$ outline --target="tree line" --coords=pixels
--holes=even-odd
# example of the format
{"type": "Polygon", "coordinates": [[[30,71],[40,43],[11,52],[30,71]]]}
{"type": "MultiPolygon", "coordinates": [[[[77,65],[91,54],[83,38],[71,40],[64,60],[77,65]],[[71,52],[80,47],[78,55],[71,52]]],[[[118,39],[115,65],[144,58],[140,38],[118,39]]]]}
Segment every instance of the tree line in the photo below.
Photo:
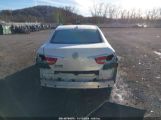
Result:
{"type": "Polygon", "coordinates": [[[104,23],[110,21],[118,20],[126,22],[130,22],[132,21],[136,22],[141,21],[156,21],[160,20],[161,22],[161,8],[156,8],[144,11],[143,11],[140,9],[133,9],[129,10],[120,8],[122,7],[117,7],[113,5],[109,4],[100,3],[98,4],[93,4],[93,5],[89,10],[91,17],[85,17],[81,15],[78,14],[78,10],[74,7],[68,6],[59,8],[55,7],[47,6],[39,6],[27,8],[19,10],[13,10],[15,11],[9,10],[4,10],[0,11],[0,20],[3,20],[7,22],[34,22],[51,23],[64,24],[68,24],[73,23],[73,24],[82,22],[83,23],[104,23]]]}
{"type": "Polygon", "coordinates": [[[155,8],[147,10],[142,11],[144,10],[134,8],[129,10],[127,9],[122,9],[121,7],[117,7],[113,5],[109,4],[99,3],[101,4],[93,4],[93,6],[90,10],[91,16],[96,19],[94,20],[97,22],[105,22],[106,20],[107,19],[116,20],[120,19],[119,20],[148,20],[152,21],[157,20],[161,20],[161,8],[155,8]]]}

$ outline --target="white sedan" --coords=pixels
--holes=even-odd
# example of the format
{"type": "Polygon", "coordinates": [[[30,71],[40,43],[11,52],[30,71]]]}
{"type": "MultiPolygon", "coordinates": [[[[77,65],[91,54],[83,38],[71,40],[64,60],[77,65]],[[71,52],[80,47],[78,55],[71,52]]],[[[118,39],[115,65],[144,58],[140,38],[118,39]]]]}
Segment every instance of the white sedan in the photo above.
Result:
{"type": "Polygon", "coordinates": [[[40,71],[40,80],[41,86],[51,87],[55,88],[86,89],[104,88],[113,87],[116,80],[117,68],[118,65],[117,58],[115,51],[108,42],[105,37],[101,31],[97,26],[91,25],[63,25],[57,27],[48,41],[39,48],[37,52],[36,63],[39,67],[40,71]]]}

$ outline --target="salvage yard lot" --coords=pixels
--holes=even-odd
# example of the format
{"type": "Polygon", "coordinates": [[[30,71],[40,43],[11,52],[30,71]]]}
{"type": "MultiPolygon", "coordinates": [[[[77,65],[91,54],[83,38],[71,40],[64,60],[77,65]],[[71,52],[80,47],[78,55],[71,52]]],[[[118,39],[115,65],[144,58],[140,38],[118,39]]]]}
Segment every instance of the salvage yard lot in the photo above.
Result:
{"type": "MultiPolygon", "coordinates": [[[[98,105],[107,100],[117,105],[129,106],[128,109],[132,109],[136,108],[146,110],[145,117],[161,117],[161,57],[159,53],[161,53],[161,28],[102,28],[103,32],[115,50],[119,57],[119,71],[116,85],[110,94],[106,90],[98,91],[97,90],[89,91],[50,89],[52,88],[44,89],[40,89],[39,84],[39,74],[37,69],[34,65],[35,54],[38,47],[47,40],[51,32],[50,30],[36,32],[28,34],[10,35],[6,35],[0,36],[0,116],[4,117],[7,116],[34,116],[38,117],[45,116],[85,116],[98,106],[98,105]]],[[[107,111],[103,111],[102,113],[106,114],[107,111]]],[[[135,113],[133,116],[137,116],[135,113]]]]}

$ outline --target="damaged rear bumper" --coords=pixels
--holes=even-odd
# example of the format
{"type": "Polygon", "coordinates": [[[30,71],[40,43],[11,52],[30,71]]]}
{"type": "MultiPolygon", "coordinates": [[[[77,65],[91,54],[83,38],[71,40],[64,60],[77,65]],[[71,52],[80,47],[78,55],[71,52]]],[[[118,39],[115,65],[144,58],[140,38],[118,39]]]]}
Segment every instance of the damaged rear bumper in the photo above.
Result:
{"type": "Polygon", "coordinates": [[[111,80],[110,81],[96,82],[59,82],[48,80],[41,80],[41,86],[47,87],[58,88],[62,88],[77,89],[91,89],[104,88],[113,87],[113,86],[115,82],[111,80]]]}
{"type": "Polygon", "coordinates": [[[45,87],[60,88],[77,89],[95,89],[104,88],[113,87],[116,81],[117,70],[118,64],[117,59],[114,60],[108,64],[106,64],[103,66],[101,70],[91,71],[70,71],[55,71],[48,67],[41,66],[41,68],[39,65],[40,71],[40,80],[41,86],[45,87]]]}
{"type": "Polygon", "coordinates": [[[92,74],[92,72],[89,72],[89,74],[85,74],[85,73],[79,76],[79,75],[69,75],[69,73],[58,73],[62,78],[63,79],[59,79],[55,73],[57,73],[56,71],[53,71],[49,74],[48,70],[42,69],[40,69],[40,80],[41,86],[45,87],[60,88],[77,89],[95,89],[104,88],[113,87],[114,83],[115,84],[117,72],[117,64],[115,64],[112,68],[111,66],[105,69],[98,71],[98,76],[96,71],[95,74],[92,74]],[[110,70],[113,69],[112,71],[113,71],[109,78],[109,71],[110,70]],[[97,79],[94,78],[97,76],[97,79]],[[73,77],[75,76],[75,78],[73,77]],[[79,79],[76,79],[77,78],[79,79]]]}

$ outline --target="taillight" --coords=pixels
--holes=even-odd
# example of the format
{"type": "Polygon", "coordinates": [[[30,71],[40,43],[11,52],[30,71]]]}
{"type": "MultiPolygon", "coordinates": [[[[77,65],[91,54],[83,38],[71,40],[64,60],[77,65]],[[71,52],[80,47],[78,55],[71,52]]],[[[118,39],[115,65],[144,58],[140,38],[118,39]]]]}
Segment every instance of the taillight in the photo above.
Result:
{"type": "Polygon", "coordinates": [[[104,64],[108,61],[111,61],[114,56],[115,55],[111,55],[107,56],[103,56],[95,58],[96,63],[99,64],[104,64]]]}
{"type": "Polygon", "coordinates": [[[51,65],[56,63],[57,62],[57,58],[45,57],[45,61],[49,64],[51,65]]]}
{"type": "Polygon", "coordinates": [[[105,64],[106,62],[106,56],[101,57],[95,58],[96,63],[99,64],[105,64]]]}
{"type": "Polygon", "coordinates": [[[45,55],[40,55],[41,59],[41,60],[46,62],[50,65],[55,64],[57,62],[57,58],[49,57],[43,56],[45,55]]]}

